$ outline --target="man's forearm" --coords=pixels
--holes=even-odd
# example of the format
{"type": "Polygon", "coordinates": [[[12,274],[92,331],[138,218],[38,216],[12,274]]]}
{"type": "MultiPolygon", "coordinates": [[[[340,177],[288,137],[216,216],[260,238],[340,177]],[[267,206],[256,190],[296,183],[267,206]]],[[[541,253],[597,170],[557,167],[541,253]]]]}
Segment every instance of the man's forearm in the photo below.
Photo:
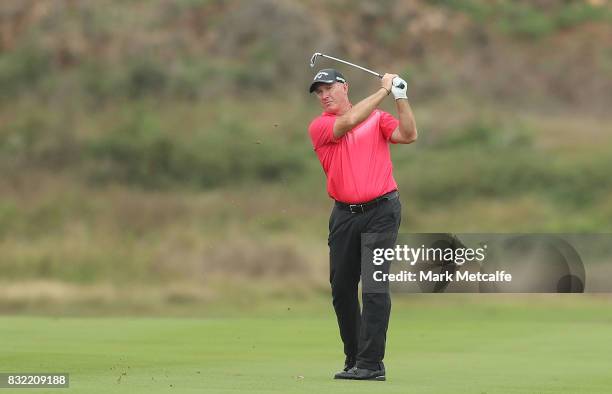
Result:
{"type": "Polygon", "coordinates": [[[340,138],[350,130],[365,120],[378,106],[388,94],[388,92],[385,88],[381,87],[376,92],[354,105],[351,109],[341,116],[337,118],[334,127],[334,134],[335,138],[340,138]]]}
{"type": "Polygon", "coordinates": [[[396,101],[396,105],[398,113],[399,121],[399,130],[403,138],[407,140],[415,140],[417,136],[417,132],[415,119],[411,108],[409,103],[407,99],[400,99],[396,101]]]}

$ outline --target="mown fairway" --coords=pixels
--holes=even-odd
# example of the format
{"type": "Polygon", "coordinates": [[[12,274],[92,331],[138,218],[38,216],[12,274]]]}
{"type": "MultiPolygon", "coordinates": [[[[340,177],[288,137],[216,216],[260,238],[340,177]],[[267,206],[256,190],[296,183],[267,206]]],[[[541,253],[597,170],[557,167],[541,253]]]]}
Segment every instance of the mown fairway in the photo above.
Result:
{"type": "MultiPolygon", "coordinates": [[[[574,297],[555,298],[534,302],[524,298],[492,301],[483,298],[464,303],[434,295],[436,301],[415,304],[397,299],[394,305],[387,358],[388,382],[334,382],[330,377],[343,361],[332,310],[317,311],[296,309],[270,311],[269,317],[233,318],[80,318],[0,317],[0,366],[2,371],[69,372],[71,380],[69,392],[80,393],[124,392],[129,393],[203,392],[210,393],[290,393],[371,393],[374,387],[378,393],[600,393],[611,392],[610,353],[612,349],[612,318],[608,302],[574,297]]],[[[58,392],[62,390],[24,390],[19,392],[58,392]]]]}

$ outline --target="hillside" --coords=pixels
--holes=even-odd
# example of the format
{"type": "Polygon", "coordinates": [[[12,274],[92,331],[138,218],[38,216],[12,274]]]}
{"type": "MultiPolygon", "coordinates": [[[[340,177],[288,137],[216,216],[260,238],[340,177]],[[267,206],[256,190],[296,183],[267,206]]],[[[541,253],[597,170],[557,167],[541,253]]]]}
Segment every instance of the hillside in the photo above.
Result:
{"type": "MultiPolygon", "coordinates": [[[[406,78],[420,133],[419,142],[408,147],[393,147],[394,169],[404,204],[402,231],[610,232],[612,220],[612,117],[612,10],[608,1],[523,1],[447,0],[379,1],[266,0],[250,1],[185,0],[117,1],[24,0],[0,3],[0,261],[6,286],[0,287],[0,308],[19,310],[69,302],[97,305],[121,302],[138,304],[144,298],[172,303],[213,302],[228,285],[244,291],[235,302],[278,294],[327,292],[326,227],[330,205],[322,173],[306,134],[306,125],[320,110],[305,89],[314,72],[307,65],[313,51],[327,52],[382,71],[397,72],[406,78]]],[[[379,83],[366,73],[340,67],[351,83],[351,96],[356,102],[379,83]]],[[[394,111],[389,101],[382,108],[394,111]]]]}

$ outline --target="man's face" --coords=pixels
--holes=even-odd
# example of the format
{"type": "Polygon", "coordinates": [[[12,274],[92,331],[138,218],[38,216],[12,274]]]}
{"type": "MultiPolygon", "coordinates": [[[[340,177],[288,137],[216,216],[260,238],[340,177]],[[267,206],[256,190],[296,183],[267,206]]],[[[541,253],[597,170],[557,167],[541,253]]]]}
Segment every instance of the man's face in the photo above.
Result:
{"type": "Polygon", "coordinates": [[[348,85],[344,83],[335,82],[331,84],[319,83],[316,87],[314,92],[319,100],[321,106],[325,112],[336,114],[348,103],[348,85]]]}

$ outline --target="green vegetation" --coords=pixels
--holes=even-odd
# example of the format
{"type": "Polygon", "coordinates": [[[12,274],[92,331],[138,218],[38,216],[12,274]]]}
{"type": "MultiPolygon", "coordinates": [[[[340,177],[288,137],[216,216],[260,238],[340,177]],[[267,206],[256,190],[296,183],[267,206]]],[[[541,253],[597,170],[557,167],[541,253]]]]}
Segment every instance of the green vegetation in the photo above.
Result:
{"type": "MultiPolygon", "coordinates": [[[[97,2],[66,2],[47,8],[24,2],[0,6],[11,18],[1,19],[0,88],[0,234],[2,281],[12,289],[0,294],[0,310],[38,310],[72,303],[84,309],[119,303],[131,285],[161,303],[206,303],[229,282],[268,284],[280,278],[302,284],[305,294],[327,291],[326,225],[331,203],[325,191],[325,180],[306,132],[309,121],[321,111],[304,90],[312,74],[306,62],[313,50],[328,50],[378,70],[399,71],[406,78],[421,137],[415,145],[391,147],[404,207],[402,231],[500,231],[611,231],[612,207],[610,95],[609,8],[603,5],[574,2],[542,2],[543,6],[522,2],[448,1],[388,2],[379,7],[339,0],[321,10],[318,2],[240,2],[183,0],[146,2],[108,0],[97,2]],[[219,246],[238,245],[229,252],[219,246]]],[[[372,90],[378,82],[364,74],[345,69],[354,102],[372,90]]],[[[274,289],[286,297],[293,289],[274,289]]],[[[254,297],[258,285],[244,291],[254,297]]],[[[394,112],[390,99],[382,108],[394,112]]]]}
{"type": "MultiPolygon", "coordinates": [[[[276,98],[246,107],[233,106],[233,116],[227,116],[228,101],[204,107],[142,100],[89,112],[86,103],[73,103],[74,113],[66,114],[56,107],[32,110],[27,99],[1,115],[10,120],[0,137],[3,198],[0,202],[0,240],[3,252],[3,276],[12,280],[50,280],[73,283],[155,283],[190,282],[189,287],[197,287],[213,266],[221,276],[246,277],[267,265],[271,274],[288,263],[292,268],[281,272],[283,277],[305,277],[325,289],[326,253],[325,232],[330,203],[325,191],[323,174],[306,134],[307,121],[318,112],[314,103],[295,100],[282,115],[276,109],[284,104],[276,98]],[[225,254],[214,250],[229,240],[244,249],[243,253],[225,254]],[[250,111],[259,115],[250,120],[250,111]]],[[[609,135],[589,118],[551,118],[539,115],[513,116],[493,107],[465,117],[469,108],[438,119],[449,103],[440,103],[436,106],[414,106],[422,135],[416,145],[391,147],[404,207],[403,231],[609,231],[612,216],[609,135]]]]}
{"type": "Polygon", "coordinates": [[[282,145],[274,139],[259,140],[256,133],[245,124],[235,120],[217,125],[210,129],[184,133],[178,138],[170,131],[161,129],[152,112],[136,113],[133,119],[129,119],[127,124],[119,124],[116,129],[89,144],[89,151],[93,161],[102,161],[106,166],[97,168],[96,178],[111,179],[131,184],[160,188],[187,185],[203,188],[248,181],[255,182],[278,181],[301,171],[305,160],[295,156],[297,152],[302,153],[306,150],[282,145]]]}
{"type": "Polygon", "coordinates": [[[464,13],[480,23],[490,23],[504,33],[509,35],[528,39],[541,38],[563,29],[573,28],[588,22],[612,22],[612,11],[604,1],[599,5],[582,0],[568,1],[537,2],[504,0],[498,1],[474,0],[429,0],[430,3],[449,8],[464,13]]]}

